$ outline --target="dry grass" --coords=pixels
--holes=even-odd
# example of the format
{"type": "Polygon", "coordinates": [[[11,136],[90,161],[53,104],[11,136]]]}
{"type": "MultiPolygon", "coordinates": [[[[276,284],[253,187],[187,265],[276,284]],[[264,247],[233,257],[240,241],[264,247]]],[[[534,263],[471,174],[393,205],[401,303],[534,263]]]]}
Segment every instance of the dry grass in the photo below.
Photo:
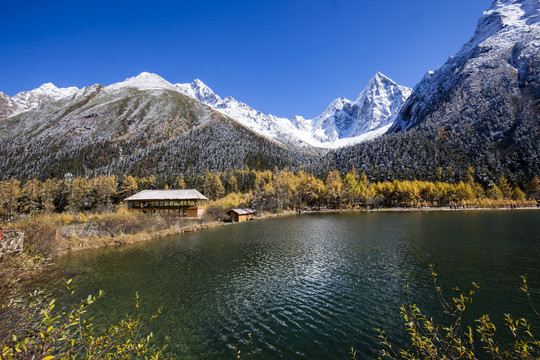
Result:
{"type": "Polygon", "coordinates": [[[18,229],[26,232],[25,249],[32,253],[36,253],[46,257],[57,256],[72,251],[118,245],[143,241],[153,238],[177,234],[216,226],[211,219],[197,220],[177,218],[173,216],[148,215],[128,211],[123,207],[114,212],[105,213],[53,214],[36,214],[28,216],[6,226],[6,228],[18,229]]]}

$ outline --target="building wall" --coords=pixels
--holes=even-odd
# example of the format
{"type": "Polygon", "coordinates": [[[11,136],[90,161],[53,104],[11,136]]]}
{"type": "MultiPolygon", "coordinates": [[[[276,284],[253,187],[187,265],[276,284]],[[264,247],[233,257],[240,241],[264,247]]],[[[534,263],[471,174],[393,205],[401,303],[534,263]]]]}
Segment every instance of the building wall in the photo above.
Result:
{"type": "Polygon", "coordinates": [[[233,217],[231,219],[236,222],[241,222],[250,220],[253,218],[253,214],[250,214],[238,215],[235,213],[233,213],[233,217]]]}
{"type": "Polygon", "coordinates": [[[188,208],[187,211],[186,216],[189,217],[199,217],[203,216],[206,209],[203,207],[196,207],[194,208],[188,208]]]}

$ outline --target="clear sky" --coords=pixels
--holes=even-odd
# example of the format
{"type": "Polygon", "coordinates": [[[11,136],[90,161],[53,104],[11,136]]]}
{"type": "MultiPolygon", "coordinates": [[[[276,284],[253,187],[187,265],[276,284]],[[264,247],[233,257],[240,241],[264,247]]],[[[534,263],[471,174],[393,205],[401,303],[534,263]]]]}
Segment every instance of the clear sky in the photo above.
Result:
{"type": "Polygon", "coordinates": [[[386,0],[271,0],[113,1],[61,1],[3,1],[0,7],[0,90],[11,96],[20,91],[31,90],[49,81],[60,87],[74,86],[81,87],[97,83],[108,85],[146,71],[156,73],[172,83],[189,82],[198,77],[222,97],[231,96],[263,112],[288,117],[297,114],[312,118],[322,111],[333,99],[342,96],[354,99],[377,70],[400,84],[413,87],[427,71],[439,67],[471,37],[482,12],[490,7],[492,0],[412,0],[408,1],[386,0]]]}

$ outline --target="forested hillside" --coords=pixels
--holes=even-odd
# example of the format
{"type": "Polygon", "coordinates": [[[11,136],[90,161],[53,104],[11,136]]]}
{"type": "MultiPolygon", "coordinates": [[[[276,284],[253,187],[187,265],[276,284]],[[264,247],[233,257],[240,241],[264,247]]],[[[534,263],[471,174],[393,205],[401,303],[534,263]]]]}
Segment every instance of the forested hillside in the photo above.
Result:
{"type": "Polygon", "coordinates": [[[23,180],[35,177],[40,179],[61,178],[68,172],[76,176],[91,176],[117,174],[129,174],[143,176],[153,174],[165,176],[170,175],[200,173],[206,169],[224,170],[248,166],[259,169],[288,166],[312,160],[302,151],[292,151],[257,134],[233,120],[214,111],[205,105],[176,92],[167,90],[140,90],[132,88],[112,91],[97,85],[82,90],[73,98],[52,103],[44,108],[25,112],[0,121],[0,179],[17,178],[23,180]]]}

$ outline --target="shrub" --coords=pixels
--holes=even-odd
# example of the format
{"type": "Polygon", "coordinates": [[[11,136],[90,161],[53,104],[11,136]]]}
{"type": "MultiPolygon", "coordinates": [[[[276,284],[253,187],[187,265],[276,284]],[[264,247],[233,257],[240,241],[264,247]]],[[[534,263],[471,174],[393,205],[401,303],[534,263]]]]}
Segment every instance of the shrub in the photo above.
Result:
{"type": "MultiPolygon", "coordinates": [[[[417,305],[410,303],[401,307],[401,314],[405,322],[405,328],[411,344],[409,349],[395,349],[383,331],[379,330],[379,337],[383,346],[381,353],[383,359],[405,359],[409,360],[424,359],[476,359],[487,353],[494,360],[526,359],[538,359],[540,355],[540,342],[534,336],[526,319],[513,319],[510,314],[505,314],[505,326],[509,333],[507,338],[512,340],[505,340],[504,336],[498,332],[488,315],[484,315],[470,325],[463,324],[463,315],[468,304],[472,302],[473,295],[478,287],[474,282],[471,289],[447,300],[437,282],[437,275],[432,268],[435,289],[444,312],[448,317],[449,321],[447,325],[438,324],[433,319],[426,316],[417,305]]],[[[526,277],[522,277],[523,284],[521,288],[528,297],[533,312],[540,318],[532,303],[527,285],[526,277]]],[[[354,359],[355,353],[353,349],[352,354],[354,359]]]]}
{"type": "MultiPolygon", "coordinates": [[[[70,287],[70,281],[66,281],[66,286],[74,302],[73,309],[69,311],[59,313],[55,311],[55,299],[41,305],[30,305],[8,318],[9,324],[0,327],[5,332],[0,332],[0,359],[40,359],[44,360],[82,358],[91,359],[103,358],[108,359],[157,359],[161,357],[165,346],[155,347],[151,346],[152,332],[144,337],[142,333],[145,324],[139,311],[139,298],[136,293],[135,302],[137,313],[135,317],[127,316],[118,323],[113,325],[103,332],[95,329],[91,318],[87,318],[87,308],[103,296],[101,290],[97,296],[89,295],[85,300],[75,301],[74,292],[70,287]]],[[[157,313],[149,318],[156,318],[157,313]]]]}

